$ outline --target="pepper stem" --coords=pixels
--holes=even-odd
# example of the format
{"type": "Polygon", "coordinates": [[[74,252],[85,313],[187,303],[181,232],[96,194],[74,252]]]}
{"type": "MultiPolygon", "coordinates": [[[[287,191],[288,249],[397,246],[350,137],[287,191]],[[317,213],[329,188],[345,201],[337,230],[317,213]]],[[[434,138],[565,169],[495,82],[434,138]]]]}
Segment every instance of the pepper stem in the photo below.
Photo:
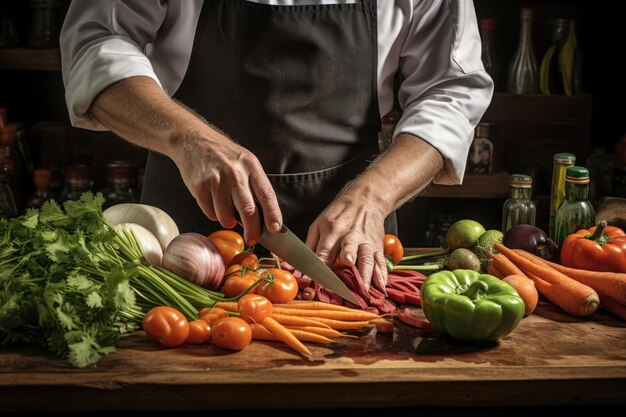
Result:
{"type": "Polygon", "coordinates": [[[422,254],[407,256],[403,257],[400,262],[405,262],[405,261],[421,259],[444,255],[450,253],[450,248],[449,248],[444,249],[444,250],[436,252],[422,254]]]}
{"type": "Polygon", "coordinates": [[[470,284],[470,285],[462,294],[474,301],[479,299],[481,293],[485,293],[489,287],[487,283],[481,280],[477,280],[470,284]]]}
{"type": "Polygon", "coordinates": [[[602,220],[597,226],[595,231],[593,235],[589,238],[592,240],[596,241],[600,239],[604,230],[607,226],[608,225],[606,221],[602,220]]]}

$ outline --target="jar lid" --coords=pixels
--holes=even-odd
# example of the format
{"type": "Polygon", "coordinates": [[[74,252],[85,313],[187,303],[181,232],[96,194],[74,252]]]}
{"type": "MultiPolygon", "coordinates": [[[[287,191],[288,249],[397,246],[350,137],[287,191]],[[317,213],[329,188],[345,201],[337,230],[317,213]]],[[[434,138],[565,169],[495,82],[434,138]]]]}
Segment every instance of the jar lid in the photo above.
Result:
{"type": "Polygon", "coordinates": [[[106,179],[134,179],[135,175],[135,171],[132,167],[128,166],[107,166],[106,171],[106,179]]]}
{"type": "Polygon", "coordinates": [[[38,168],[33,170],[33,177],[35,186],[39,189],[45,189],[49,187],[51,181],[52,175],[52,171],[48,169],[44,168],[38,168]]]}
{"type": "Polygon", "coordinates": [[[0,129],[0,144],[5,145],[12,145],[16,138],[17,132],[17,128],[14,124],[9,124],[0,129]]]}
{"type": "Polygon", "coordinates": [[[589,183],[589,172],[586,167],[578,166],[573,166],[566,169],[566,181],[573,183],[589,183]]]}
{"type": "Polygon", "coordinates": [[[561,152],[553,155],[553,160],[556,161],[564,163],[575,163],[576,158],[574,154],[565,152],[561,152]]]}
{"type": "Polygon", "coordinates": [[[532,177],[524,174],[514,174],[510,176],[510,186],[514,188],[531,188],[533,180],[532,177]]]}

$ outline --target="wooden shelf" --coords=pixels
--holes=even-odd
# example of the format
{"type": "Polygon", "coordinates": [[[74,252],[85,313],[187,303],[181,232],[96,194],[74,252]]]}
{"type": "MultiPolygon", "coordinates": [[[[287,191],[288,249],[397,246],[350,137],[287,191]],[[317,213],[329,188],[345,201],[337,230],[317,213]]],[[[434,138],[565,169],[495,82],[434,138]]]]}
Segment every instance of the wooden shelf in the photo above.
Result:
{"type": "Polygon", "coordinates": [[[431,185],[422,193],[422,197],[451,198],[481,198],[498,199],[507,198],[509,194],[509,174],[503,171],[498,173],[479,175],[466,175],[461,185],[450,186],[442,185],[431,185]]]}
{"type": "Polygon", "coordinates": [[[59,48],[43,49],[11,48],[6,49],[0,49],[0,69],[23,70],[52,71],[61,71],[61,58],[59,48]]]}
{"type": "Polygon", "coordinates": [[[518,95],[506,93],[496,93],[482,120],[487,122],[498,123],[509,123],[517,121],[522,121],[526,123],[564,123],[587,124],[591,122],[592,97],[588,95],[573,96],[557,95],[518,95]]]}

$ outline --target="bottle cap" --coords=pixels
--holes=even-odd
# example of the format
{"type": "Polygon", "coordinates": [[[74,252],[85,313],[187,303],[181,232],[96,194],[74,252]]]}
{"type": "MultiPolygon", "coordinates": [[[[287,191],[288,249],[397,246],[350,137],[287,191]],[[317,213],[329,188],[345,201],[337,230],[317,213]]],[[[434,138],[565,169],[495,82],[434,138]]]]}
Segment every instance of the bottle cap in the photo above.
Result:
{"type": "Polygon", "coordinates": [[[483,19],[479,19],[479,28],[482,30],[493,30],[495,27],[495,19],[491,18],[481,18],[483,19]]]}
{"type": "Polygon", "coordinates": [[[532,18],[533,16],[533,9],[531,8],[522,8],[520,12],[521,17],[528,17],[532,18]]]}
{"type": "Polygon", "coordinates": [[[566,169],[566,181],[572,183],[585,184],[589,182],[589,172],[586,167],[578,166],[573,166],[566,169]]]}
{"type": "Polygon", "coordinates": [[[526,175],[522,174],[514,174],[510,176],[510,186],[514,188],[531,188],[533,180],[531,176],[526,175]]]}
{"type": "Polygon", "coordinates": [[[564,163],[575,163],[576,158],[574,154],[565,152],[561,152],[553,155],[553,159],[555,162],[564,163]]]}
{"type": "Polygon", "coordinates": [[[39,189],[45,189],[49,188],[52,176],[52,171],[48,169],[44,168],[38,168],[33,170],[33,177],[35,186],[39,189]]]}
{"type": "Polygon", "coordinates": [[[0,144],[5,145],[12,145],[16,138],[17,132],[17,128],[15,125],[9,124],[0,129],[0,144]]]}
{"type": "Polygon", "coordinates": [[[89,171],[85,165],[73,165],[66,168],[66,178],[70,180],[89,180],[89,171]]]}

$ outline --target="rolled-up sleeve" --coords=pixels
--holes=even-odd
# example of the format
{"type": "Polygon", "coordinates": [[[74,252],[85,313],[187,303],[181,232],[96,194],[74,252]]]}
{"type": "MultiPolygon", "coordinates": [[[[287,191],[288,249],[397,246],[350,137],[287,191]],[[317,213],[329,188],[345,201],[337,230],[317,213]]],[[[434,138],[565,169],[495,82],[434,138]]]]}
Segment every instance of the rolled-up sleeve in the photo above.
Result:
{"type": "Polygon", "coordinates": [[[493,82],[484,69],[481,59],[481,45],[473,3],[467,0],[421,0],[414,7],[410,29],[401,52],[400,67],[403,78],[398,97],[404,112],[393,134],[410,133],[428,142],[440,152],[444,160],[444,168],[434,183],[454,185],[462,182],[474,130],[490,103],[493,92],[493,82]]]}
{"type": "Polygon", "coordinates": [[[63,80],[65,87],[65,97],[72,125],[93,130],[102,130],[106,129],[86,113],[97,94],[110,85],[122,79],[135,76],[148,76],[160,84],[152,65],[146,54],[146,48],[153,42],[166,15],[167,3],[159,0],[116,1],[112,0],[72,0],[60,35],[63,80]]]}

